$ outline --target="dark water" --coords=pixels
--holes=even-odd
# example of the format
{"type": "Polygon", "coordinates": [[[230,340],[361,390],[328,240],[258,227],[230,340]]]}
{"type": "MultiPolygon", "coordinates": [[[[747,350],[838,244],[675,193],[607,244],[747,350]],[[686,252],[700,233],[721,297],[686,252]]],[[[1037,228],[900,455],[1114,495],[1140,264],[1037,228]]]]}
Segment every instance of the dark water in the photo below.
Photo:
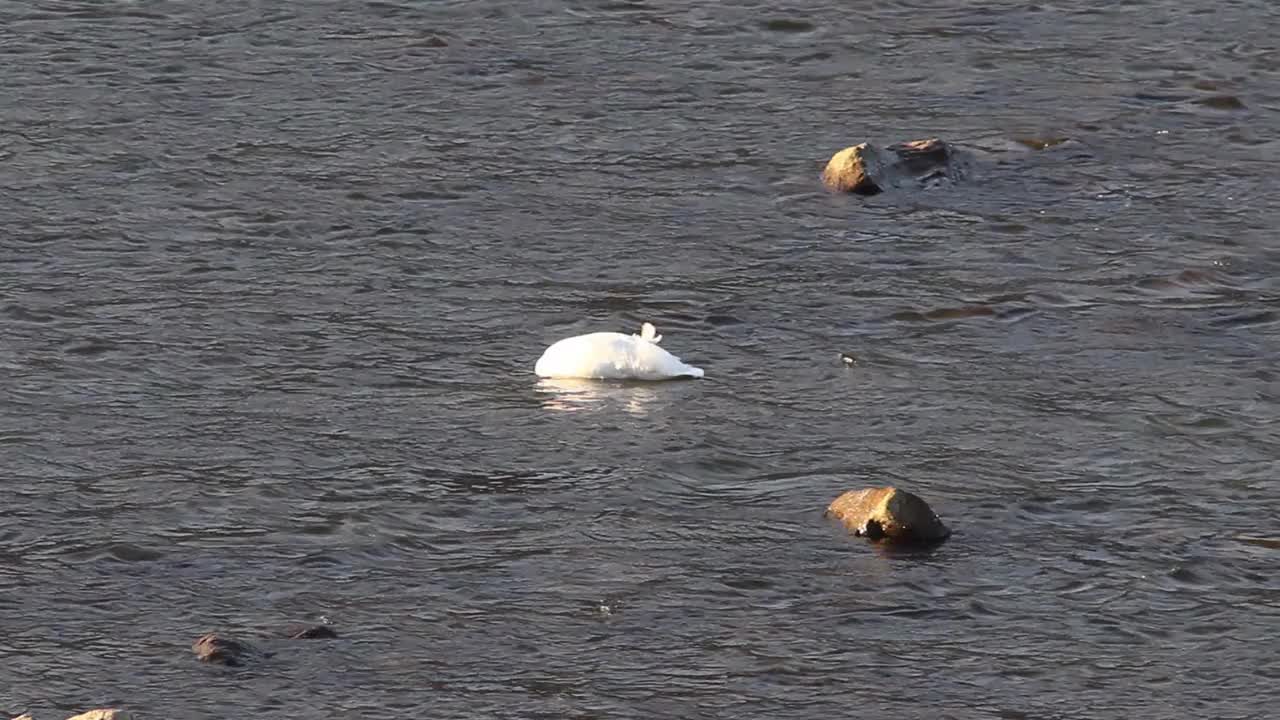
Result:
{"type": "Polygon", "coordinates": [[[150,718],[266,717],[637,718],[1265,718],[1280,703],[1280,548],[1276,473],[1280,442],[1280,246],[1276,243],[1280,114],[1279,10],[1273,2],[730,3],[565,1],[228,2],[0,2],[0,298],[3,419],[0,435],[0,710],[50,716],[115,703],[150,718]],[[885,143],[934,135],[983,150],[976,176],[959,186],[860,198],[827,194],[817,176],[830,153],[863,139],[885,143]],[[633,332],[648,319],[666,336],[663,346],[708,372],[705,381],[641,385],[541,385],[531,372],[539,352],[558,337],[599,329],[633,332]],[[894,483],[926,496],[956,533],[931,555],[879,552],[826,523],[821,509],[848,488],[894,483]],[[189,642],[209,629],[260,642],[278,654],[243,671],[199,665],[189,642]],[[343,634],[339,641],[272,641],[286,623],[326,618],[343,634]],[[1037,152],[1018,139],[1071,139],[1037,152]]]}

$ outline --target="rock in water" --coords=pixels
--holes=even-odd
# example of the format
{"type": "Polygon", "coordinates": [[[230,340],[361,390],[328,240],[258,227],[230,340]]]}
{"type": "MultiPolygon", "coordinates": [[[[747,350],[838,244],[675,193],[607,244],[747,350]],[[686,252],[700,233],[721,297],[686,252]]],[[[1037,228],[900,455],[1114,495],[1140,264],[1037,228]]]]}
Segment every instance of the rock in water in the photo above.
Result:
{"type": "Polygon", "coordinates": [[[869,195],[908,184],[923,186],[940,179],[960,179],[965,173],[959,154],[948,144],[936,138],[893,144],[882,150],[868,143],[863,143],[843,149],[831,158],[823,172],[823,183],[833,190],[869,195]]]}
{"type": "Polygon", "coordinates": [[[287,634],[290,639],[335,639],[339,636],[332,628],[326,625],[296,625],[291,627],[287,630],[287,634]]]}
{"type": "Polygon", "coordinates": [[[940,542],[950,536],[950,531],[924,500],[911,493],[891,487],[882,487],[849,491],[836,498],[826,510],[825,516],[836,518],[857,535],[876,541],[899,544],[940,542]]]}
{"type": "Polygon", "coordinates": [[[69,720],[130,720],[131,715],[125,711],[113,708],[105,708],[91,710],[68,719],[69,720]]]}
{"type": "Polygon", "coordinates": [[[220,636],[214,633],[208,633],[198,638],[192,645],[192,650],[200,661],[225,665],[234,667],[241,666],[252,659],[263,655],[259,650],[248,644],[220,636]]]}
{"type": "Polygon", "coordinates": [[[868,195],[880,192],[881,188],[872,178],[873,175],[881,175],[883,162],[878,151],[868,143],[862,143],[844,149],[836,153],[829,161],[823,173],[823,181],[826,186],[834,190],[868,195]]]}

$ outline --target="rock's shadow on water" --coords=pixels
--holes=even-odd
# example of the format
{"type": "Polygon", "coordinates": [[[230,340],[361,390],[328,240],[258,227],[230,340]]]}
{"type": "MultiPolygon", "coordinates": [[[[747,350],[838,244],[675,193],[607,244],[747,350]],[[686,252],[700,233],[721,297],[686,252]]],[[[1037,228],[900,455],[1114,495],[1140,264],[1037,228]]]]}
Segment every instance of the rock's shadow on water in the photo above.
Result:
{"type": "Polygon", "coordinates": [[[926,560],[932,558],[945,547],[945,543],[937,543],[904,545],[880,543],[875,543],[870,546],[877,555],[886,559],[899,560],[926,560]]]}

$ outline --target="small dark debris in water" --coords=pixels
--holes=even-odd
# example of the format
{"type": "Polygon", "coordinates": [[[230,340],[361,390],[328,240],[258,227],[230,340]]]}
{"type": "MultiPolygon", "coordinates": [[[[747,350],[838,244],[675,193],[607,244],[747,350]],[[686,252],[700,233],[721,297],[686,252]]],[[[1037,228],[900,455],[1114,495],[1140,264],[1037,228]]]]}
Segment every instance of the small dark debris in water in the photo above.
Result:
{"type": "Polygon", "coordinates": [[[1233,539],[1239,542],[1269,549],[1280,550],[1280,538],[1269,538],[1242,536],[1238,536],[1233,539]]]}
{"type": "Polygon", "coordinates": [[[889,319],[901,322],[938,322],[964,320],[974,318],[992,318],[1009,322],[1013,322],[1036,313],[1037,309],[1032,307],[1018,306],[1003,308],[985,304],[933,309],[926,311],[906,310],[893,313],[889,319]]]}
{"type": "Polygon", "coordinates": [[[1276,323],[1280,318],[1275,311],[1265,310],[1240,313],[1211,320],[1210,324],[1217,327],[1248,327],[1276,323]]]}
{"type": "Polygon", "coordinates": [[[1260,137],[1250,130],[1246,128],[1236,128],[1226,133],[1224,137],[1228,141],[1237,145],[1254,146],[1262,145],[1271,142],[1270,138],[1260,137]]]}
{"type": "Polygon", "coordinates": [[[1039,151],[1059,145],[1069,141],[1068,137],[1045,137],[1043,138],[1029,137],[1014,138],[1014,141],[1031,149],[1039,151]]]}
{"type": "Polygon", "coordinates": [[[841,352],[840,357],[842,363],[847,366],[852,366],[858,364],[858,358],[853,353],[841,352]]]}
{"type": "Polygon", "coordinates": [[[150,562],[164,558],[164,554],[157,550],[129,543],[122,542],[113,544],[107,549],[110,556],[117,560],[124,562],[150,562]]]}
{"type": "Polygon", "coordinates": [[[537,695],[549,697],[556,697],[570,695],[576,689],[572,683],[566,681],[552,680],[531,679],[518,682],[527,691],[537,695]]]}
{"type": "Polygon", "coordinates": [[[1014,307],[997,311],[996,318],[1000,320],[1012,323],[1034,314],[1037,312],[1036,308],[1028,307],[1014,307]]]}
{"type": "Polygon", "coordinates": [[[905,311],[894,313],[891,317],[895,320],[914,322],[965,319],[976,317],[994,317],[996,313],[995,309],[987,305],[976,305],[951,308],[939,308],[923,312],[915,311],[905,311]]]}
{"type": "Polygon", "coordinates": [[[726,314],[711,314],[705,319],[708,323],[714,326],[724,326],[741,324],[742,320],[732,315],[726,314]]]}
{"type": "Polygon", "coordinates": [[[1222,110],[1240,110],[1246,107],[1242,100],[1233,95],[1216,95],[1198,99],[1194,101],[1196,104],[1215,109],[1222,110]]]}
{"type": "Polygon", "coordinates": [[[1197,430],[1210,430],[1208,431],[1222,430],[1231,428],[1231,424],[1228,420],[1218,417],[1205,417],[1185,424],[1185,427],[1197,430]]]}
{"type": "Polygon", "coordinates": [[[1145,92],[1138,92],[1133,96],[1138,100],[1150,102],[1181,102],[1189,99],[1189,95],[1145,92]]]}
{"type": "Polygon", "coordinates": [[[65,349],[68,354],[84,356],[97,356],[118,349],[119,346],[108,340],[95,338],[71,345],[65,349]]]}
{"type": "Polygon", "coordinates": [[[439,48],[448,47],[448,42],[441,37],[433,35],[422,41],[421,45],[426,47],[439,48]]]}
{"type": "Polygon", "coordinates": [[[774,19],[765,22],[764,27],[768,30],[776,32],[784,32],[795,33],[808,32],[813,30],[815,26],[807,21],[790,19],[774,19]]]}
{"type": "Polygon", "coordinates": [[[1210,80],[1202,79],[1191,84],[1191,87],[1199,90],[1212,92],[1220,89],[1219,83],[1210,80]]]}
{"type": "Polygon", "coordinates": [[[326,625],[298,625],[288,628],[288,635],[290,639],[334,639],[338,638],[338,634],[330,627],[326,625]]]}
{"type": "Polygon", "coordinates": [[[1006,223],[997,223],[990,226],[991,231],[1007,234],[1021,234],[1027,232],[1030,228],[1024,224],[1012,222],[1006,223]]]}
{"type": "Polygon", "coordinates": [[[1227,278],[1221,273],[1216,271],[1196,269],[1186,269],[1174,275],[1143,278],[1135,282],[1135,287],[1145,290],[1160,291],[1194,288],[1216,288],[1220,289],[1227,284],[1227,278]]]}

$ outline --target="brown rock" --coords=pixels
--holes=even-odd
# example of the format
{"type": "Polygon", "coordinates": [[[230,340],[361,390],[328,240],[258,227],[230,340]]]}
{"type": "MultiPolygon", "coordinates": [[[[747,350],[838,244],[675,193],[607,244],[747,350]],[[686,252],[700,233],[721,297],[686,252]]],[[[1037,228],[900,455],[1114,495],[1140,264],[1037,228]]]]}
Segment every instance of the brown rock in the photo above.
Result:
{"type": "Polygon", "coordinates": [[[198,638],[192,645],[192,650],[200,661],[231,666],[240,666],[252,659],[263,654],[250,644],[223,637],[214,633],[208,633],[198,638]]]}
{"type": "Polygon", "coordinates": [[[105,708],[91,710],[68,719],[69,720],[130,720],[131,715],[125,711],[113,708],[105,708]]]}
{"type": "Polygon", "coordinates": [[[825,516],[836,518],[857,535],[876,541],[899,544],[938,542],[946,539],[951,533],[926,502],[914,494],[891,487],[883,487],[849,491],[836,498],[826,510],[825,516]]]}
{"type": "Polygon", "coordinates": [[[1030,149],[1039,151],[1044,150],[1069,142],[1070,138],[1053,136],[1049,137],[1036,137],[1025,136],[1013,138],[1013,141],[1030,149]]]}
{"type": "Polygon", "coordinates": [[[868,143],[863,143],[843,149],[832,157],[823,172],[823,183],[833,190],[869,195],[908,184],[923,186],[938,179],[958,179],[964,175],[964,163],[951,146],[936,138],[893,144],[882,150],[868,143]]]}
{"type": "Polygon", "coordinates": [[[834,190],[862,194],[876,194],[882,189],[872,177],[882,175],[883,162],[878,151],[868,143],[862,143],[844,149],[836,153],[829,161],[823,173],[823,181],[826,186],[834,190]]]}
{"type": "Polygon", "coordinates": [[[335,639],[339,636],[330,626],[324,625],[297,625],[289,628],[287,634],[290,639],[335,639]]]}

